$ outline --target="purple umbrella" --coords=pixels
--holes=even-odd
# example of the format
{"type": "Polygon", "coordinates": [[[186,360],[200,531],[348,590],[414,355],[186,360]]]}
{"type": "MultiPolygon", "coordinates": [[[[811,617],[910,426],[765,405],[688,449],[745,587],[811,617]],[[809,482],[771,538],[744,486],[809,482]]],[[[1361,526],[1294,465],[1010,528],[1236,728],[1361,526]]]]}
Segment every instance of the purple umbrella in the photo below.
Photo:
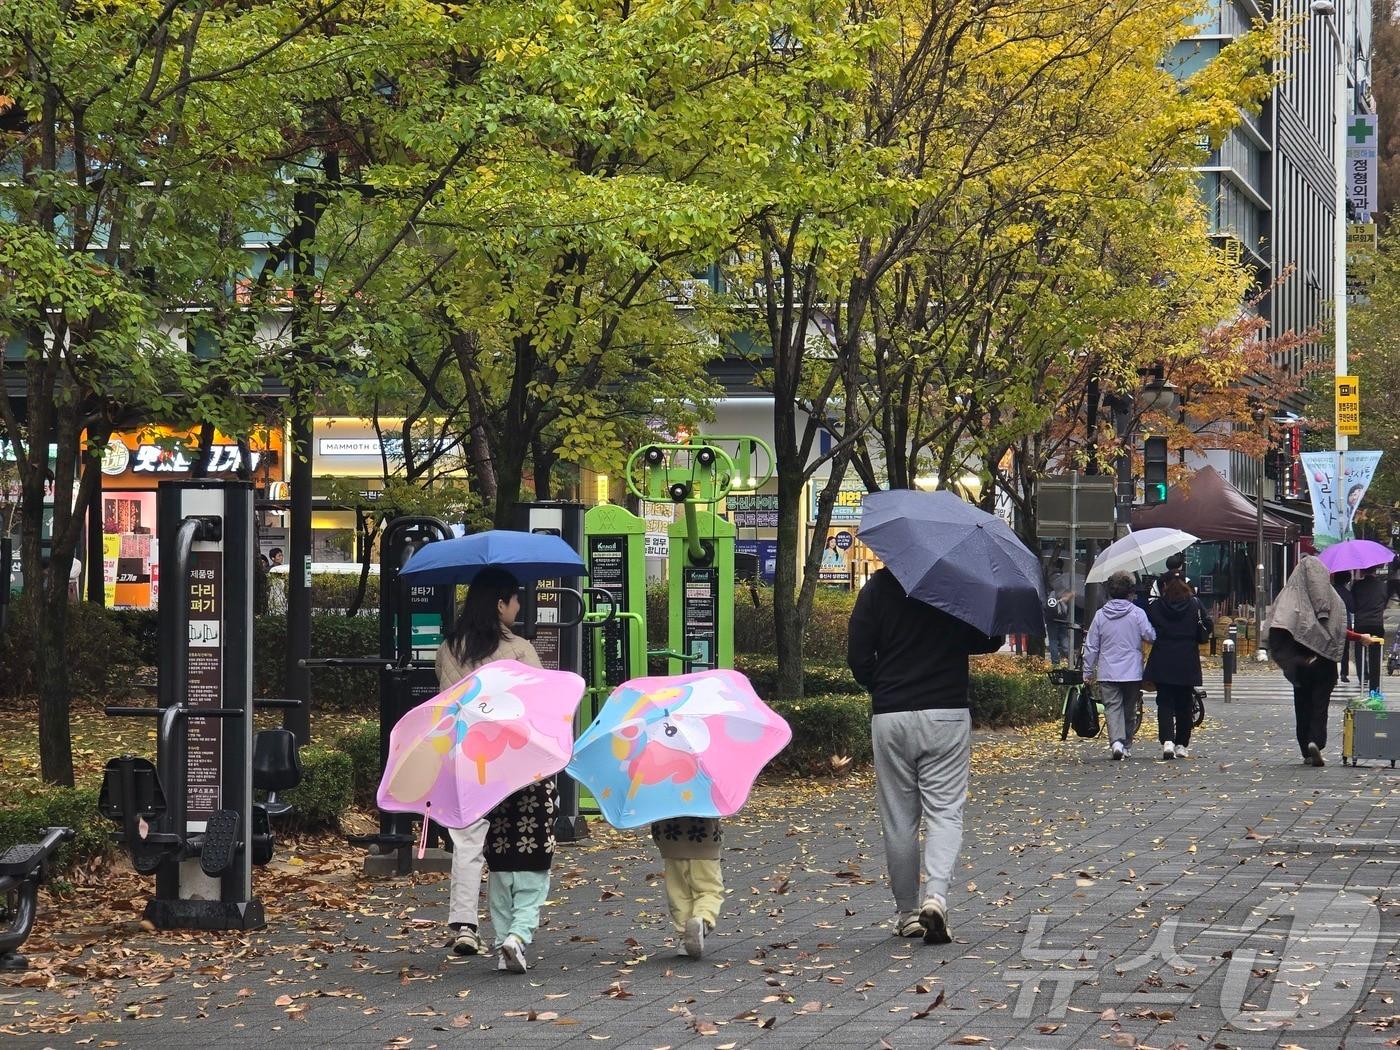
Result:
{"type": "Polygon", "coordinates": [[[1395,558],[1394,552],[1380,543],[1369,540],[1351,540],[1332,545],[1320,553],[1319,558],[1330,572],[1361,570],[1387,564],[1395,558]]]}

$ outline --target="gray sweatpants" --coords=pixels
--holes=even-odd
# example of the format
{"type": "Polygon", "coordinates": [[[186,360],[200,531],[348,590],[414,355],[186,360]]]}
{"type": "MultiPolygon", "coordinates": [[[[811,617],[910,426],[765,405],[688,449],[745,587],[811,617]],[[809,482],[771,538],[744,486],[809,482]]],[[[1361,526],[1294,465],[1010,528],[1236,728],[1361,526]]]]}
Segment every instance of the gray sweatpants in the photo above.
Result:
{"type": "Polygon", "coordinates": [[[1110,746],[1115,742],[1122,742],[1125,747],[1130,747],[1137,729],[1137,704],[1140,692],[1140,682],[1109,682],[1099,681],[1097,685],[1098,698],[1104,709],[1110,746]]]}
{"type": "Polygon", "coordinates": [[[921,822],[925,828],[922,851],[923,897],[937,896],[945,899],[963,838],[963,808],[968,788],[971,750],[970,713],[965,709],[883,713],[872,716],[872,739],[878,798],[891,888],[899,914],[919,910],[920,847],[918,839],[921,822]]]}

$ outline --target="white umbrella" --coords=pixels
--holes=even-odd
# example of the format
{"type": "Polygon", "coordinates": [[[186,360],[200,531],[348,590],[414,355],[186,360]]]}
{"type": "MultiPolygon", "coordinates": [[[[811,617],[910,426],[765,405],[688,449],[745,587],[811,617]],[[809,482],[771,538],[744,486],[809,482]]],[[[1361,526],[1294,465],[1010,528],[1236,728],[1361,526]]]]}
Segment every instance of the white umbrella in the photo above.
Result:
{"type": "Polygon", "coordinates": [[[1104,549],[1099,555],[1087,576],[1086,583],[1104,583],[1109,576],[1118,571],[1145,572],[1153,565],[1173,554],[1179,553],[1198,541],[1198,537],[1178,529],[1159,527],[1133,532],[1104,549]]]}

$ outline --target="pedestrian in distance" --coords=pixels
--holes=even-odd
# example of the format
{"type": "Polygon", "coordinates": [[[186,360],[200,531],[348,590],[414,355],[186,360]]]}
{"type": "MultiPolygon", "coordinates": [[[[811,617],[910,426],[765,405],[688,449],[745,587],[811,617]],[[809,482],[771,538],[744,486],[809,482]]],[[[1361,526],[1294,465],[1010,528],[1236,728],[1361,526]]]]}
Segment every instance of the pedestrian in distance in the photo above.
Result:
{"type": "MultiPolygon", "coordinates": [[[[465,828],[448,829],[453,842],[449,913],[449,925],[455,932],[453,951],[461,956],[480,953],[479,900],[483,862],[490,867],[489,906],[497,947],[497,969],[524,974],[528,967],[526,951],[539,924],[539,912],[547,897],[554,849],[554,779],[549,777],[507,797],[486,817],[465,828]]],[[[437,651],[435,663],[439,686],[447,689],[487,663],[508,659],[539,668],[542,664],[533,646],[510,630],[519,613],[519,584],[515,577],[501,569],[485,568],[473,579],[456,619],[437,651]]]]}
{"type": "Polygon", "coordinates": [[[995,652],[1005,643],[1002,636],[989,636],[948,613],[910,597],[888,567],[874,573],[859,593],[849,624],[848,663],[857,682],[871,693],[872,705],[871,729],[878,799],[890,884],[896,904],[895,931],[901,937],[922,936],[926,943],[950,944],[947,893],[962,840],[963,810],[969,782],[971,743],[969,691],[969,655],[995,652]],[[924,831],[921,857],[919,833],[921,823],[924,831]]]}
{"type": "Polygon", "coordinates": [[[1173,576],[1166,580],[1160,597],[1149,605],[1148,616],[1156,637],[1144,671],[1144,677],[1157,685],[1158,735],[1163,759],[1188,758],[1193,719],[1193,691],[1203,683],[1199,646],[1209,638],[1214,625],[1208,612],[1194,595],[1185,578],[1173,576]]]}
{"type": "MultiPolygon", "coordinates": [[[[1341,599],[1346,612],[1347,628],[1354,628],[1354,598],[1351,588],[1351,571],[1343,571],[1331,574],[1332,586],[1341,599]]],[[[1353,645],[1349,638],[1344,644],[1339,670],[1339,682],[1348,683],[1349,654],[1354,651],[1355,657],[1356,676],[1359,684],[1363,684],[1365,680],[1365,649],[1359,644],[1353,645]]]]}
{"type": "Polygon", "coordinates": [[[1315,556],[1306,556],[1300,561],[1280,591],[1269,626],[1269,652],[1294,689],[1296,735],[1304,764],[1320,767],[1326,764],[1323,755],[1327,742],[1328,705],[1338,677],[1338,663],[1347,640],[1364,641],[1367,636],[1347,629],[1347,609],[1331,582],[1326,566],[1315,556]]]}
{"type": "Polygon", "coordinates": [[[724,889],[721,863],[722,831],[718,818],[681,817],[654,822],[651,828],[653,838],[663,859],[665,887],[668,909],[684,955],[698,959],[704,955],[706,937],[715,927],[724,899],[724,889]]]}
{"type": "MultiPolygon", "coordinates": [[[[1353,619],[1356,633],[1384,639],[1384,615],[1390,600],[1385,581],[1379,577],[1375,566],[1362,571],[1360,578],[1353,583],[1354,614],[1353,619]]],[[[1380,688],[1382,653],[1382,646],[1379,641],[1365,646],[1365,687],[1372,692],[1378,692],[1380,688]]]]}
{"type": "Polygon", "coordinates": [[[1103,705],[1108,726],[1112,760],[1121,760],[1129,756],[1137,724],[1137,705],[1143,673],[1142,645],[1157,638],[1147,614],[1132,600],[1136,583],[1128,572],[1114,572],[1107,581],[1109,600],[1096,614],[1087,633],[1082,664],[1086,683],[1095,683],[1099,701],[1103,705]]]}
{"type": "Polygon", "coordinates": [[[1180,579],[1186,582],[1194,594],[1195,589],[1190,578],[1185,575],[1185,555],[1179,552],[1171,555],[1165,561],[1164,572],[1153,581],[1150,600],[1156,600],[1163,595],[1166,584],[1172,579],[1180,579]]]}
{"type": "Polygon", "coordinates": [[[1074,595],[1063,559],[1055,559],[1048,581],[1048,595],[1054,604],[1047,611],[1046,621],[1048,645],[1052,666],[1058,667],[1062,662],[1068,662],[1072,654],[1070,623],[1074,607],[1074,595]]]}

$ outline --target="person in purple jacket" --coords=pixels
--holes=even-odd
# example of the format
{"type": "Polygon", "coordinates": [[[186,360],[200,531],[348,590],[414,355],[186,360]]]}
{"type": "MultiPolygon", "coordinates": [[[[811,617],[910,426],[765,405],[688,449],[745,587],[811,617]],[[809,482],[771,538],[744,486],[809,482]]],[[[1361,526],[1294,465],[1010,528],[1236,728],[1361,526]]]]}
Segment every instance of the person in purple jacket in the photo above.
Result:
{"type": "Polygon", "coordinates": [[[1142,642],[1155,640],[1156,633],[1145,612],[1133,602],[1134,580],[1128,572],[1117,572],[1108,577],[1107,588],[1110,599],[1095,615],[1085,641],[1082,665],[1086,682],[1093,683],[1097,680],[1097,693],[1105,711],[1113,761],[1121,760],[1129,755],[1136,726],[1137,701],[1143,673],[1142,642]]]}

